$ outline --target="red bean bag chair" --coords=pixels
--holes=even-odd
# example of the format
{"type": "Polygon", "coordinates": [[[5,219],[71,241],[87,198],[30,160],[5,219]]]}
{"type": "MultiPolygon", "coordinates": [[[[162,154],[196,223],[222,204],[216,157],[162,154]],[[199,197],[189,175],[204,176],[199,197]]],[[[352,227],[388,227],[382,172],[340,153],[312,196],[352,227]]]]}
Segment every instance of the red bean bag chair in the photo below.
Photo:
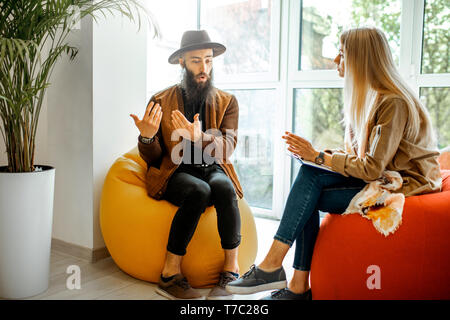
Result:
{"type": "Polygon", "coordinates": [[[377,231],[370,221],[357,214],[344,215],[327,214],[322,222],[316,242],[311,267],[311,283],[313,299],[323,300],[338,299],[450,299],[450,170],[440,170],[443,178],[442,192],[408,197],[405,202],[402,218],[402,223],[396,232],[386,237],[377,231]]]}
{"type": "Polygon", "coordinates": [[[438,162],[439,160],[441,170],[450,170],[450,146],[449,146],[441,152],[441,154],[438,159],[438,162]]]}

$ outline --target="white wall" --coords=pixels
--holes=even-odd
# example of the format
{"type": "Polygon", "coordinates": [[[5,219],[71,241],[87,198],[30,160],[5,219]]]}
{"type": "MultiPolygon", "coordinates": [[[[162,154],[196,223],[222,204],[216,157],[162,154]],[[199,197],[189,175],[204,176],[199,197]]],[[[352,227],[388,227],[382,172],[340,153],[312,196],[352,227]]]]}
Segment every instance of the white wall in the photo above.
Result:
{"type": "Polygon", "coordinates": [[[68,39],[70,44],[79,48],[79,52],[74,61],[69,61],[68,56],[63,56],[54,69],[47,97],[48,106],[47,125],[48,162],[56,168],[55,177],[55,194],[53,228],[53,238],[89,248],[93,247],[92,209],[93,205],[93,167],[92,163],[93,155],[92,145],[93,137],[93,106],[92,102],[93,90],[92,75],[93,71],[92,56],[92,20],[89,16],[81,22],[81,29],[73,31],[68,39]]]}
{"type": "Polygon", "coordinates": [[[144,23],[138,32],[138,25],[124,19],[109,17],[93,27],[93,124],[93,184],[94,190],[93,213],[93,225],[94,231],[93,248],[97,249],[105,246],[101,235],[99,221],[99,206],[103,182],[109,168],[118,157],[137,145],[138,130],[129,114],[133,113],[141,116],[146,106],[146,51],[147,27],[144,23]]]}
{"type": "Polygon", "coordinates": [[[80,30],[73,31],[70,38],[70,44],[79,47],[79,53],[73,62],[64,57],[55,68],[48,93],[47,131],[39,142],[48,146],[48,163],[56,167],[56,178],[53,229],[53,238],[95,250],[104,246],[99,223],[99,205],[104,178],[109,168],[117,157],[136,146],[138,133],[129,114],[134,113],[140,114],[146,107],[146,28],[145,24],[137,34],[137,26],[119,16],[115,17],[108,15],[107,20],[100,18],[98,26],[89,16],[82,21],[80,30]]]}

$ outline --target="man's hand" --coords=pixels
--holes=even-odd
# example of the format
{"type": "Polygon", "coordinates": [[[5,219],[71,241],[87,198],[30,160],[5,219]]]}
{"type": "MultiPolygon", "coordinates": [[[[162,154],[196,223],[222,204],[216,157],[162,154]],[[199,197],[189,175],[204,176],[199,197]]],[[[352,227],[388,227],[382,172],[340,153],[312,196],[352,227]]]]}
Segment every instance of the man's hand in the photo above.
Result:
{"type": "Polygon", "coordinates": [[[315,150],[312,146],[310,142],[294,134],[289,132],[285,132],[285,135],[281,137],[286,140],[285,141],[288,145],[288,150],[293,153],[301,157],[302,159],[314,162],[316,157],[319,155],[319,152],[315,150]]]}
{"type": "Polygon", "coordinates": [[[144,115],[141,121],[135,114],[130,114],[139,130],[142,137],[149,138],[153,138],[158,131],[162,117],[163,113],[162,114],[161,106],[157,103],[156,105],[152,100],[147,107],[144,115]]]}
{"type": "Polygon", "coordinates": [[[201,127],[199,119],[199,114],[197,113],[194,117],[194,122],[192,123],[188,121],[185,117],[179,110],[172,111],[172,125],[176,131],[177,129],[179,133],[183,138],[196,142],[201,138],[201,127]]]}

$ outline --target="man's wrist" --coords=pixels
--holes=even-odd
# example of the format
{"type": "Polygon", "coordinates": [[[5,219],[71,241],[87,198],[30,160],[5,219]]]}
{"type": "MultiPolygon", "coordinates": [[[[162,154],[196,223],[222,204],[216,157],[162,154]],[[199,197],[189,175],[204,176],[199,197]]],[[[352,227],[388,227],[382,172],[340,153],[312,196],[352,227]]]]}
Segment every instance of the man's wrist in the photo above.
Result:
{"type": "Polygon", "coordinates": [[[148,137],[144,137],[141,135],[139,135],[138,139],[141,143],[146,144],[151,144],[154,140],[155,139],[154,136],[150,138],[148,137]]]}

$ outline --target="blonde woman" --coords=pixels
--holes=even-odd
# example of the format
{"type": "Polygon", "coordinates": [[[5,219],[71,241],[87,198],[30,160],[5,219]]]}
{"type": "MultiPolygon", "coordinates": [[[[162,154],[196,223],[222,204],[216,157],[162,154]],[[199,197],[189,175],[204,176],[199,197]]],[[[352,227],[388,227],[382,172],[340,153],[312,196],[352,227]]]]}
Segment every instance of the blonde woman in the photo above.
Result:
{"type": "Polygon", "coordinates": [[[365,186],[366,182],[380,178],[384,170],[398,171],[403,179],[403,187],[397,191],[407,196],[440,191],[441,179],[437,158],[438,154],[428,113],[396,70],[385,35],[377,28],[358,28],[345,31],[340,38],[340,50],[334,61],[340,76],[344,78],[344,92],[345,150],[331,150],[317,151],[307,140],[288,132],[282,137],[288,146],[289,151],[303,158],[332,168],[336,173],[314,168],[310,166],[302,166],[290,191],[280,224],[272,245],[264,260],[257,266],[253,265],[251,269],[239,279],[228,284],[226,290],[239,294],[249,294],[266,290],[279,289],[264,299],[279,300],[308,300],[313,298],[309,284],[309,274],[315,241],[319,228],[319,210],[334,213],[343,213],[353,197],[365,186]],[[283,259],[294,242],[296,246],[293,266],[294,270],[293,278],[287,284],[285,272],[282,266],[283,259]]]}

